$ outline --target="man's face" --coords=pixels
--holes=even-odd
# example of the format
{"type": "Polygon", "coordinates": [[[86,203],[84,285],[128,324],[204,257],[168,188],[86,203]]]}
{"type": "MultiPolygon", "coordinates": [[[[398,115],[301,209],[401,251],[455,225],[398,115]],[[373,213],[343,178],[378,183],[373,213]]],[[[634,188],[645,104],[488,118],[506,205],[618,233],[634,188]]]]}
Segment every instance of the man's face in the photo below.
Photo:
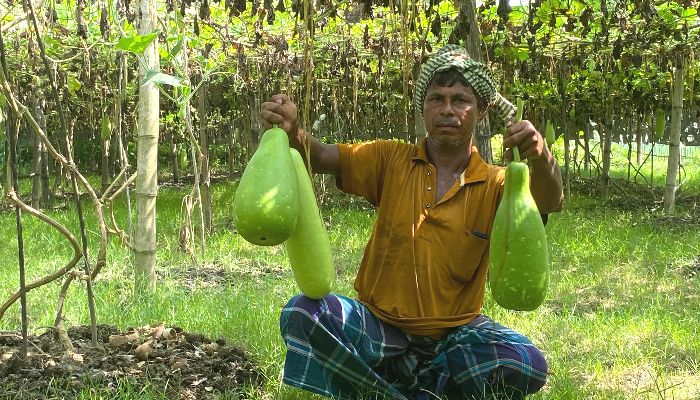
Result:
{"type": "Polygon", "coordinates": [[[424,116],[425,126],[429,136],[433,140],[443,144],[457,145],[461,146],[470,144],[477,123],[484,115],[485,111],[479,111],[477,97],[472,87],[465,85],[457,80],[452,86],[446,87],[431,83],[427,90],[424,105],[424,116]]]}

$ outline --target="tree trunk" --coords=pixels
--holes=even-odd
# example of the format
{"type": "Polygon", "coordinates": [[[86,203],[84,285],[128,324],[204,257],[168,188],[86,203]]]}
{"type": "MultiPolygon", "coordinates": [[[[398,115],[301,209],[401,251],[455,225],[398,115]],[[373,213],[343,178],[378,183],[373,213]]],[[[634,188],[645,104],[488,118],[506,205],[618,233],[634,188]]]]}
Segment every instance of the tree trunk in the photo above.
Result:
{"type": "Polygon", "coordinates": [[[583,144],[581,142],[581,133],[585,134],[582,130],[578,129],[578,124],[574,122],[574,135],[568,137],[574,139],[574,148],[571,152],[571,173],[576,173],[581,175],[581,164],[578,160],[578,156],[579,148],[583,148],[583,144]]]}
{"type": "Polygon", "coordinates": [[[601,180],[600,194],[603,201],[607,201],[609,197],[610,173],[611,154],[612,136],[612,129],[608,129],[607,122],[599,125],[601,138],[602,150],[603,168],[601,180]]]}
{"type": "MultiPolygon", "coordinates": [[[[109,161],[110,147],[110,139],[105,140],[105,139],[101,137],[102,146],[101,159],[101,192],[104,193],[108,189],[110,182],[110,165],[109,161]]],[[[110,138],[111,136],[111,128],[110,130],[110,138]]]]}
{"type": "MultiPolygon", "coordinates": [[[[259,102],[258,91],[253,91],[255,92],[250,93],[249,102],[249,123],[247,124],[248,130],[248,137],[249,141],[248,152],[248,161],[250,159],[257,149],[259,144],[258,123],[258,110],[259,102]]],[[[310,127],[304,127],[307,129],[310,127]]]]}
{"type": "MultiPolygon", "coordinates": [[[[135,287],[136,293],[155,291],[156,215],[158,137],[159,133],[159,89],[155,83],[150,83],[146,85],[139,85],[139,99],[136,188],[137,220],[134,245],[135,263],[135,287]]],[[[157,29],[157,0],[140,0],[140,11],[141,17],[138,31],[139,35],[146,35],[157,29]]],[[[143,62],[139,70],[139,81],[143,81],[148,70],[159,70],[158,42],[157,38],[144,52],[143,62]]]]}
{"type": "Polygon", "coordinates": [[[227,165],[228,175],[229,179],[233,179],[235,174],[236,160],[236,147],[237,137],[236,139],[238,129],[234,127],[235,125],[233,121],[229,126],[228,133],[228,144],[229,142],[228,155],[227,165]]]}
{"type": "Polygon", "coordinates": [[[41,172],[41,188],[42,196],[41,201],[45,206],[48,205],[49,200],[50,196],[50,190],[49,179],[50,175],[49,170],[49,153],[48,149],[42,141],[41,146],[42,162],[40,166],[41,172]]]}
{"type": "Polygon", "coordinates": [[[683,101],[685,72],[683,61],[680,61],[674,72],[674,81],[672,97],[672,110],[667,173],[666,185],[664,199],[664,211],[671,216],[675,211],[675,205],[676,191],[678,187],[677,182],[677,177],[681,162],[680,139],[682,128],[683,101]]]}
{"type": "Polygon", "coordinates": [[[591,130],[591,126],[590,122],[587,122],[586,129],[584,133],[584,171],[590,179],[591,175],[590,159],[591,157],[590,142],[591,130]]]}
{"type": "MultiPolygon", "coordinates": [[[[655,201],[654,180],[654,160],[655,156],[654,154],[656,138],[656,134],[655,129],[650,126],[649,137],[651,138],[650,142],[651,142],[650,154],[649,159],[650,157],[650,190],[653,198],[655,201]]],[[[656,118],[656,111],[654,114],[654,121],[656,118]]]]}
{"type": "Polygon", "coordinates": [[[643,148],[642,150],[644,144],[642,130],[642,125],[645,120],[645,112],[642,112],[638,117],[637,125],[636,138],[636,144],[637,148],[636,153],[636,164],[638,167],[641,166],[643,159],[643,148]]]}
{"type": "Polygon", "coordinates": [[[569,141],[570,137],[569,130],[569,122],[571,122],[570,113],[566,110],[570,107],[564,84],[564,78],[565,72],[561,70],[558,79],[558,90],[561,100],[561,105],[560,112],[563,120],[564,144],[564,173],[563,180],[566,198],[570,198],[571,194],[570,185],[570,156],[569,141]]]}
{"type": "Polygon", "coordinates": [[[629,116],[628,122],[627,133],[626,139],[628,147],[627,160],[628,165],[627,172],[627,179],[629,182],[631,178],[632,154],[633,131],[635,131],[638,129],[633,129],[634,119],[634,113],[629,116]]]}
{"type": "Polygon", "coordinates": [[[209,160],[208,145],[207,112],[206,105],[207,81],[201,84],[197,98],[198,102],[199,131],[200,149],[202,155],[201,162],[202,181],[203,223],[203,230],[207,233],[211,232],[212,221],[211,186],[211,172],[209,160]]]}
{"type": "Polygon", "coordinates": [[[173,182],[176,186],[179,183],[180,177],[179,149],[178,148],[178,132],[172,132],[171,149],[171,154],[172,160],[171,169],[173,182]]]}
{"type": "MultiPolygon", "coordinates": [[[[413,77],[411,68],[413,64],[411,58],[412,49],[410,48],[409,41],[410,34],[409,29],[409,2],[406,0],[400,0],[400,7],[402,18],[401,28],[402,68],[402,89],[404,112],[402,117],[403,127],[403,131],[406,143],[410,143],[415,137],[414,129],[416,124],[410,124],[410,119],[411,111],[410,107],[411,103],[409,89],[409,83],[413,77]]],[[[411,1],[411,5],[415,4],[411,1]]]]}
{"type": "Polygon", "coordinates": [[[564,122],[563,126],[564,132],[564,176],[565,194],[566,198],[571,198],[571,186],[570,182],[571,176],[571,165],[570,161],[571,155],[569,144],[570,144],[569,121],[565,113],[561,113],[564,118],[564,122]]]}
{"type": "MultiPolygon", "coordinates": [[[[467,51],[474,60],[483,61],[481,50],[481,42],[482,40],[477,19],[476,0],[455,0],[455,6],[460,9],[460,14],[462,14],[462,18],[466,18],[466,27],[468,31],[463,39],[467,51]]],[[[478,123],[474,134],[475,142],[481,158],[488,163],[493,163],[493,155],[491,145],[491,141],[490,122],[487,114],[484,119],[478,123]]]]}

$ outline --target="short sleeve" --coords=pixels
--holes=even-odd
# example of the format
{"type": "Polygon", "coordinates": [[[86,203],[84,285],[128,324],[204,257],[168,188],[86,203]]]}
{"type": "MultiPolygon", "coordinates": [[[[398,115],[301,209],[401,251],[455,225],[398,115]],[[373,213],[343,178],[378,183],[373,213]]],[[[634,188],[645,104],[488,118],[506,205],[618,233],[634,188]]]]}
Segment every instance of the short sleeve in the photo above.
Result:
{"type": "Polygon", "coordinates": [[[378,206],[380,201],[388,161],[396,147],[395,142],[391,141],[381,140],[361,143],[347,144],[338,144],[341,174],[336,181],[337,187],[344,192],[364,197],[373,205],[378,206]]]}

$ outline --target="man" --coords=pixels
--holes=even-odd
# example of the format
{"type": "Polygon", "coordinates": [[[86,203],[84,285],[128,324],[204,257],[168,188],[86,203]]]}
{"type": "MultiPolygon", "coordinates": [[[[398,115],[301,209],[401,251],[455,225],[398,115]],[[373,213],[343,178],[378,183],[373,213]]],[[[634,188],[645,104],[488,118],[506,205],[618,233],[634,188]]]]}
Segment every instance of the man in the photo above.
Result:
{"type": "Polygon", "coordinates": [[[495,213],[503,193],[504,168],[485,164],[472,144],[475,127],[490,107],[507,120],[506,148],[518,147],[523,158],[528,158],[532,175],[531,191],[542,214],[559,211],[563,199],[561,174],[541,135],[529,121],[513,122],[514,106],[498,94],[487,67],[470,59],[463,48],[449,44],[424,63],[416,88],[415,105],[422,107],[428,137],[418,145],[387,141],[352,144],[322,144],[297,126],[297,106],[284,95],[277,95],[262,105],[261,116],[264,126],[278,125],[290,134],[290,144],[300,150],[307,141],[313,171],[335,175],[339,189],[363,197],[377,207],[377,218],[355,281],[358,300],[332,294],[319,301],[296,295],[283,310],[279,323],[287,348],[283,382],[323,395],[343,399],[381,398],[420,399],[521,398],[540,389],[546,381],[547,365],[541,352],[525,337],[498,324],[481,314],[487,274],[489,237],[495,213]]]}

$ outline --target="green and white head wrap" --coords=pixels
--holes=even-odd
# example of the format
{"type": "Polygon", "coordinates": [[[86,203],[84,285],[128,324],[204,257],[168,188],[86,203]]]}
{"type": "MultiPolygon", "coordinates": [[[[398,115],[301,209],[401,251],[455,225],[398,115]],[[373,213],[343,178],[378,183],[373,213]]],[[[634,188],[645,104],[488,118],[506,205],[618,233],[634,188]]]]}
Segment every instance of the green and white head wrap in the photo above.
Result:
{"type": "Polygon", "coordinates": [[[471,58],[465,49],[457,45],[447,44],[430,57],[422,66],[416,85],[414,95],[414,105],[420,108],[422,114],[425,97],[429,84],[436,73],[454,69],[459,71],[480,97],[487,103],[487,107],[493,111],[505,121],[515,115],[516,107],[496,91],[496,85],[490,71],[486,65],[471,58]]]}

